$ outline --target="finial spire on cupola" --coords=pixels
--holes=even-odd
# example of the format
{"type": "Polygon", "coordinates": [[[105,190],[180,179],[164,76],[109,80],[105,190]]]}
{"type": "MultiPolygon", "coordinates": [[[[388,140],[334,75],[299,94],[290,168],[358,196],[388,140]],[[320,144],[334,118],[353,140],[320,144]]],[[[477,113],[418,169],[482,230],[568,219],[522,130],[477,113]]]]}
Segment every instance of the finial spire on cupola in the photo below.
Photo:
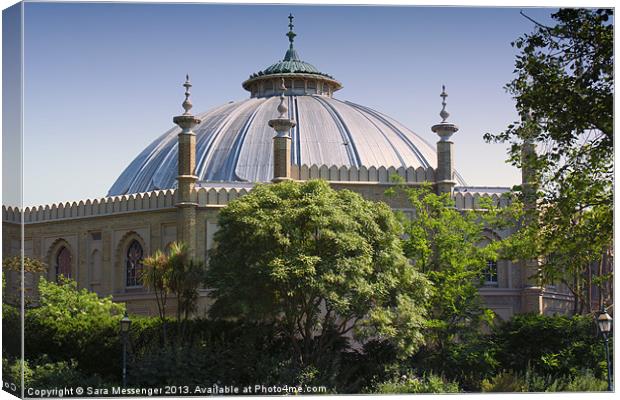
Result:
{"type": "Polygon", "coordinates": [[[289,31],[286,35],[288,36],[290,44],[290,49],[294,48],[293,47],[294,37],[295,39],[296,34],[293,30],[294,26],[293,21],[294,17],[291,12],[288,17],[289,21],[289,26],[288,24],[289,30],[289,31]]]}
{"type": "Polygon", "coordinates": [[[299,57],[294,47],[293,42],[294,44],[294,39],[297,35],[293,30],[294,26],[293,21],[294,17],[291,12],[288,17],[289,21],[288,28],[289,26],[289,30],[286,35],[289,41],[289,48],[285,54],[284,61],[300,61],[299,57]]]}

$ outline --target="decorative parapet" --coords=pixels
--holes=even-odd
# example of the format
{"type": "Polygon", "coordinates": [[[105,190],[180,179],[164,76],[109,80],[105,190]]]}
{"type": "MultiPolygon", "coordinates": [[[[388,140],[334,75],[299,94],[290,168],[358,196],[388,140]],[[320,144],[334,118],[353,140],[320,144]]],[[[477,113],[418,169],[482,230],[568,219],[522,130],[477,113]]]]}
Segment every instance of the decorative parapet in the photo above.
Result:
{"type": "MultiPolygon", "coordinates": [[[[99,199],[76,202],[68,202],[42,206],[26,207],[23,214],[25,224],[91,217],[103,216],[117,214],[168,209],[174,208],[176,201],[175,196],[176,190],[170,189],[141,193],[109,197],[99,199]]],[[[224,187],[214,188],[198,187],[192,194],[192,200],[200,206],[205,207],[224,206],[234,199],[248,193],[250,189],[242,188],[230,188],[224,187]]],[[[21,224],[21,213],[18,207],[2,206],[2,222],[21,224]]]]}
{"type": "Polygon", "coordinates": [[[10,223],[14,223],[18,224],[21,223],[21,214],[19,208],[17,207],[8,206],[8,207],[3,205],[2,208],[2,221],[5,222],[10,223]]]}
{"type": "Polygon", "coordinates": [[[404,179],[404,183],[411,183],[434,182],[435,178],[435,171],[432,167],[426,168],[420,167],[416,169],[412,167],[407,168],[401,167],[398,168],[392,167],[387,168],[382,166],[378,168],[373,166],[368,168],[363,166],[358,168],[354,166],[337,166],[315,165],[292,165],[292,175],[293,179],[303,180],[316,179],[324,179],[328,181],[355,182],[367,182],[388,183],[392,182],[392,176],[397,175],[404,179]]]}
{"type": "Polygon", "coordinates": [[[485,209],[481,204],[481,199],[486,198],[490,198],[494,206],[505,207],[510,203],[510,198],[508,195],[501,193],[477,192],[454,192],[453,197],[456,209],[464,210],[485,209]]]}
{"type": "Polygon", "coordinates": [[[220,205],[222,206],[227,204],[233,200],[248,193],[252,188],[225,188],[227,187],[215,188],[201,187],[195,189],[194,196],[194,201],[201,207],[217,206],[220,205]]]}
{"type": "MultiPolygon", "coordinates": [[[[175,190],[159,190],[150,192],[108,197],[98,199],[75,202],[68,202],[42,206],[26,207],[23,212],[24,223],[37,223],[42,222],[100,216],[114,214],[140,211],[162,209],[174,207],[175,198],[175,190]]],[[[16,207],[7,207],[3,206],[3,221],[8,222],[20,223],[20,210],[16,207]]]]}

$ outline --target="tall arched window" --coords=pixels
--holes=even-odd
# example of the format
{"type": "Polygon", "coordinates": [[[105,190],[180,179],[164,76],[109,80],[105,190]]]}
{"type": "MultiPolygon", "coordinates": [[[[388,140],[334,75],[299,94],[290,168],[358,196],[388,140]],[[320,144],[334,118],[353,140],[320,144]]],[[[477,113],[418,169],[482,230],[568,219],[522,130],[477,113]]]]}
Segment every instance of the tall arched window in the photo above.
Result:
{"type": "Polygon", "coordinates": [[[58,252],[56,258],[56,279],[58,280],[61,275],[67,278],[71,278],[71,254],[67,247],[62,246],[58,252]]]}
{"type": "Polygon", "coordinates": [[[143,249],[141,245],[137,240],[133,240],[129,246],[127,251],[126,264],[126,286],[129,287],[141,286],[141,276],[143,268],[143,249]]]}

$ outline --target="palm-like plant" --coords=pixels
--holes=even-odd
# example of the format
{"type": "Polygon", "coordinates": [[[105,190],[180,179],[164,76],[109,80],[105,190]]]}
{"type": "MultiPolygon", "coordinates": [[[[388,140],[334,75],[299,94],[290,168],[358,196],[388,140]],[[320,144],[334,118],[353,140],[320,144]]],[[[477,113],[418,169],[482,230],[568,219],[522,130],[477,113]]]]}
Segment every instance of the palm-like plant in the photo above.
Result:
{"type": "Polygon", "coordinates": [[[166,303],[169,295],[175,295],[177,304],[176,315],[178,334],[179,339],[183,336],[185,324],[191,314],[197,308],[198,289],[204,281],[205,273],[204,263],[190,259],[189,250],[186,244],[174,241],[170,246],[167,254],[158,250],[150,257],[144,260],[145,269],[143,275],[144,284],[155,291],[159,310],[164,326],[164,340],[165,338],[165,321],[166,303]]]}
{"type": "Polygon", "coordinates": [[[168,297],[170,293],[169,281],[170,277],[169,258],[163,251],[157,250],[153,255],[143,260],[144,268],[142,272],[141,278],[144,285],[154,291],[159,315],[162,322],[163,332],[163,340],[165,344],[167,340],[166,308],[168,297]]]}

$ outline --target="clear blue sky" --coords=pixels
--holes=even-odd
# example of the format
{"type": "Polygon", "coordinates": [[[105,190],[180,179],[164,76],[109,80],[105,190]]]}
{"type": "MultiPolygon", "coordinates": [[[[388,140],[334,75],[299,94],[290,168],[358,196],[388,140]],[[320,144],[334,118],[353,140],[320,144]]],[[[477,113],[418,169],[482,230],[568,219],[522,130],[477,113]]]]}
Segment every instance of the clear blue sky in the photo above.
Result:
{"type": "MultiPolygon", "coordinates": [[[[433,144],[437,141],[429,126],[439,122],[441,84],[447,84],[449,118],[461,128],[454,137],[457,169],[470,185],[510,186],[519,182],[519,171],[505,164],[507,146],[486,144],[481,137],[486,132],[499,132],[515,119],[514,102],[502,87],[512,79],[516,51],[509,44],[520,35],[533,30],[533,24],[519,14],[519,8],[453,8],[395,7],[144,4],[92,4],[26,3],[25,8],[25,72],[24,205],[31,205],[103,197],[118,175],[145,146],[172,126],[172,116],[180,113],[185,72],[192,77],[194,112],[201,112],[220,104],[249,97],[239,84],[251,74],[282,58],[287,47],[286,32],[289,12],[295,14],[296,46],[302,58],[341,81],[345,87],[335,97],[370,106],[399,120],[433,144]]],[[[542,22],[548,22],[552,9],[526,9],[526,13],[542,22]]]]}

